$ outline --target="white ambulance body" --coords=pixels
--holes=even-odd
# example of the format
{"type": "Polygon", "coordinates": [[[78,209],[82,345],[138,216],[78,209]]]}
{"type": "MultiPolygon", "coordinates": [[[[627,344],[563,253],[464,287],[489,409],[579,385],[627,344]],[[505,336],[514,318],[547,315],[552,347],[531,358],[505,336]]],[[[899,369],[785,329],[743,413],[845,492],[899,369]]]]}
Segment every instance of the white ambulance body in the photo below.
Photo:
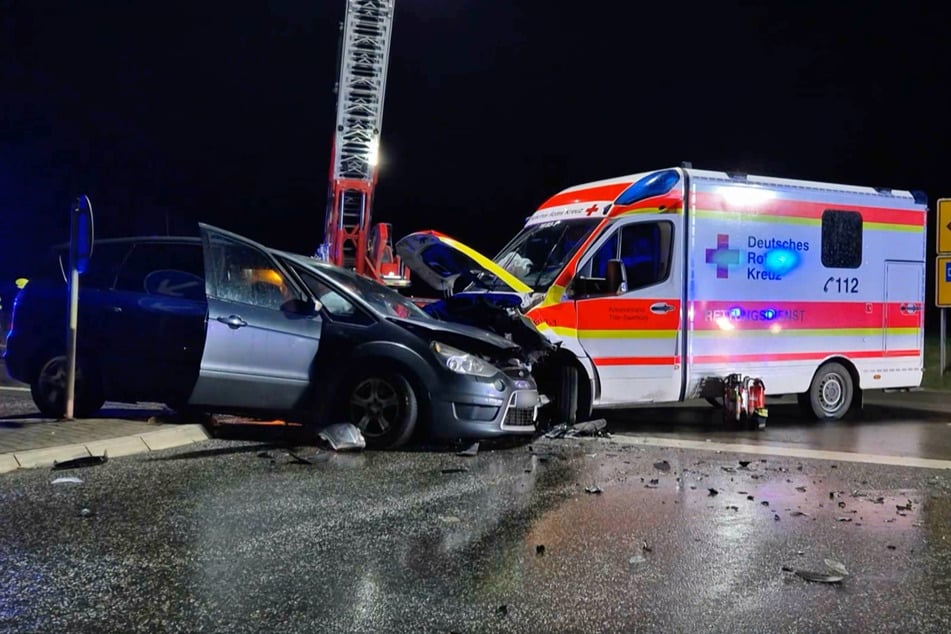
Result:
{"type": "Polygon", "coordinates": [[[837,419],[858,402],[864,389],[919,387],[923,375],[924,282],[927,205],[918,193],[678,168],[579,185],[551,197],[528,220],[524,228],[492,262],[436,231],[405,237],[398,248],[409,265],[426,279],[449,290],[461,272],[447,265],[446,249],[455,251],[464,268],[486,270],[473,278],[466,293],[520,294],[523,311],[550,340],[559,342],[553,392],[561,394],[563,413],[571,420],[595,407],[608,408],[722,395],[723,378],[735,374],[761,378],[769,395],[799,394],[801,404],[822,419],[837,419]]]}

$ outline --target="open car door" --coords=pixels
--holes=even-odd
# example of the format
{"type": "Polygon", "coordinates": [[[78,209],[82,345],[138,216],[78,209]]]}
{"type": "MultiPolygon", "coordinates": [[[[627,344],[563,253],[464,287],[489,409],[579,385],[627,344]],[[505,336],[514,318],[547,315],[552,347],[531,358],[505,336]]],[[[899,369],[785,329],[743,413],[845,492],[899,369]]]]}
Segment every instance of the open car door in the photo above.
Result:
{"type": "Polygon", "coordinates": [[[310,392],[310,378],[320,339],[322,323],[314,301],[305,290],[300,288],[265,247],[245,238],[201,223],[208,308],[205,345],[201,360],[199,377],[189,400],[191,405],[243,410],[290,411],[302,409],[310,392]]]}

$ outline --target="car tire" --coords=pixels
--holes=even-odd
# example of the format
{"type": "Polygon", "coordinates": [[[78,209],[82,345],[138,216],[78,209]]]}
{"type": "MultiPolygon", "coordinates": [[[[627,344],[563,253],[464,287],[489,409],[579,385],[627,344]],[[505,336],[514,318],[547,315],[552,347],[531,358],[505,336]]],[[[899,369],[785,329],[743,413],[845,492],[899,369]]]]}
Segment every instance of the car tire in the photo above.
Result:
{"type": "MultiPolygon", "coordinates": [[[[66,396],[67,359],[64,354],[50,357],[41,367],[36,377],[30,386],[33,400],[40,412],[46,417],[59,418],[65,416],[66,396]]],[[[91,416],[101,408],[105,400],[103,395],[101,382],[92,364],[85,360],[77,359],[75,375],[73,413],[75,418],[83,418],[91,416]]]]}
{"type": "Polygon", "coordinates": [[[418,400],[412,384],[401,374],[394,372],[373,372],[364,374],[351,383],[347,392],[347,400],[344,405],[347,420],[359,428],[369,448],[378,449],[393,449],[404,445],[412,436],[419,414],[418,400]]]}
{"type": "MultiPolygon", "coordinates": [[[[810,408],[815,417],[820,420],[832,421],[841,419],[848,411],[852,402],[854,390],[853,380],[849,371],[842,364],[835,362],[827,362],[820,367],[813,378],[808,394],[808,400],[810,408]]],[[[806,399],[800,399],[801,403],[806,399]]]]}

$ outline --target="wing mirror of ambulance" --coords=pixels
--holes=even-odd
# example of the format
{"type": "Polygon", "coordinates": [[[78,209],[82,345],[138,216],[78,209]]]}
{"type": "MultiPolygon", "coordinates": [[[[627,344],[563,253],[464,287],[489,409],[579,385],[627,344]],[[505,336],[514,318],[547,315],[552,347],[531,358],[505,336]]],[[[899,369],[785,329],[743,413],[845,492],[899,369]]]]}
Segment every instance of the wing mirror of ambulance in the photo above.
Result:
{"type": "Polygon", "coordinates": [[[606,292],[609,294],[619,294],[627,291],[627,284],[625,267],[620,259],[613,259],[608,261],[606,272],[606,292]]]}
{"type": "Polygon", "coordinates": [[[627,291],[626,271],[622,261],[618,259],[608,260],[605,273],[605,278],[591,278],[578,276],[573,279],[568,290],[569,296],[575,297],[588,296],[619,295],[627,291]]]}

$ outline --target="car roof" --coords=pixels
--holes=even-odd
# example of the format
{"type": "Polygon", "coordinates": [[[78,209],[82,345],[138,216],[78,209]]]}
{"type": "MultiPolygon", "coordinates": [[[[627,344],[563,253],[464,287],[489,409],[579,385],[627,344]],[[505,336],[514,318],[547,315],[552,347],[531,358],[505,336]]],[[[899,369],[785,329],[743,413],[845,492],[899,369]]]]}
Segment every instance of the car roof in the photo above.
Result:
{"type": "MultiPolygon", "coordinates": [[[[172,236],[150,235],[143,235],[139,236],[133,236],[99,239],[95,239],[92,244],[96,245],[138,243],[150,242],[154,243],[167,242],[197,244],[201,245],[201,238],[196,236],[172,236]]],[[[67,249],[69,246],[69,242],[56,244],[53,248],[57,250],[62,249],[67,249]]]]}

